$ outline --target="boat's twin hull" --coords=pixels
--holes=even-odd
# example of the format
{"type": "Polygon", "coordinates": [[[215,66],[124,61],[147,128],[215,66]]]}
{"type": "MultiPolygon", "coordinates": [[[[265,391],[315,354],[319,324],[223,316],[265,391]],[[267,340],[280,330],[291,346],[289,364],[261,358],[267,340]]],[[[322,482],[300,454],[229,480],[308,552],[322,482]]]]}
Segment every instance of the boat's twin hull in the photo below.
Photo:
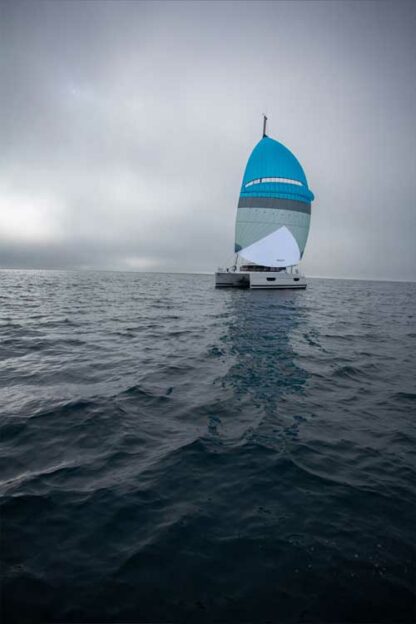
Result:
{"type": "Polygon", "coordinates": [[[306,288],[306,280],[304,276],[296,273],[289,273],[285,271],[277,272],[255,271],[237,271],[233,272],[219,271],[215,275],[215,287],[230,287],[260,289],[302,289],[306,288]]]}

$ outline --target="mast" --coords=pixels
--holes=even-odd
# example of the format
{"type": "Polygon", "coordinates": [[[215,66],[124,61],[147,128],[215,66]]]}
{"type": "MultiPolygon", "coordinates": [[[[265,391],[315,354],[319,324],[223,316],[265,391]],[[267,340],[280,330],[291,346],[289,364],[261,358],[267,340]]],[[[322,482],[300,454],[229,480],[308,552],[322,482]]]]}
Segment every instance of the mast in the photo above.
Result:
{"type": "Polygon", "coordinates": [[[263,113],[263,138],[267,136],[266,132],[267,120],[268,120],[267,116],[263,113]]]}

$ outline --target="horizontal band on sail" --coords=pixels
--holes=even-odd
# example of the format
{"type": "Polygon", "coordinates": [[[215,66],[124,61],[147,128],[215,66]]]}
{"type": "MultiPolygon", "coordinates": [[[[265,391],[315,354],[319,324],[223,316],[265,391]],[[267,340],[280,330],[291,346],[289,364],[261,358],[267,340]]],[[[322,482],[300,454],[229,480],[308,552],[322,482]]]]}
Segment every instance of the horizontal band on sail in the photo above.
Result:
{"type": "Polygon", "coordinates": [[[301,212],[307,214],[311,214],[311,208],[310,204],[301,201],[277,198],[269,197],[240,197],[238,205],[238,208],[267,208],[301,212]]]}
{"type": "Polygon", "coordinates": [[[302,183],[299,181],[287,178],[279,177],[263,177],[265,178],[260,178],[247,182],[244,186],[246,188],[256,184],[263,183],[282,183],[291,184],[299,186],[302,186],[302,183]]]}

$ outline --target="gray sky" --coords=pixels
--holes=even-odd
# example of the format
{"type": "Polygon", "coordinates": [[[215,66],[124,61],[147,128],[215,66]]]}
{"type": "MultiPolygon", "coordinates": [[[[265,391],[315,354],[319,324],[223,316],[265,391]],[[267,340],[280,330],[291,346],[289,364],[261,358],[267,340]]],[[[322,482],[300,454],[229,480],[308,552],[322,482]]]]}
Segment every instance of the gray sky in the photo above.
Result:
{"type": "Polygon", "coordinates": [[[243,171],[250,152],[261,136],[262,112],[269,114],[269,135],[284,143],[300,160],[316,198],[312,208],[312,225],[302,267],[308,275],[416,279],[416,118],[416,3],[412,2],[137,2],[13,2],[1,4],[0,61],[0,266],[28,268],[90,268],[144,270],[211,271],[232,257],[235,215],[243,171]]]}

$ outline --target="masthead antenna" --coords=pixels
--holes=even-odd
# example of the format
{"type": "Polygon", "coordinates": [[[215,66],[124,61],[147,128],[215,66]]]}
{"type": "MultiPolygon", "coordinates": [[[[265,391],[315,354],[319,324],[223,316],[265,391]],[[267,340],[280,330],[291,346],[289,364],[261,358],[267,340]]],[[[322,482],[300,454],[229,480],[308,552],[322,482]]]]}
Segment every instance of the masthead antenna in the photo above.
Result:
{"type": "Polygon", "coordinates": [[[267,120],[268,120],[267,116],[263,113],[263,138],[267,136],[266,132],[267,120]]]}

